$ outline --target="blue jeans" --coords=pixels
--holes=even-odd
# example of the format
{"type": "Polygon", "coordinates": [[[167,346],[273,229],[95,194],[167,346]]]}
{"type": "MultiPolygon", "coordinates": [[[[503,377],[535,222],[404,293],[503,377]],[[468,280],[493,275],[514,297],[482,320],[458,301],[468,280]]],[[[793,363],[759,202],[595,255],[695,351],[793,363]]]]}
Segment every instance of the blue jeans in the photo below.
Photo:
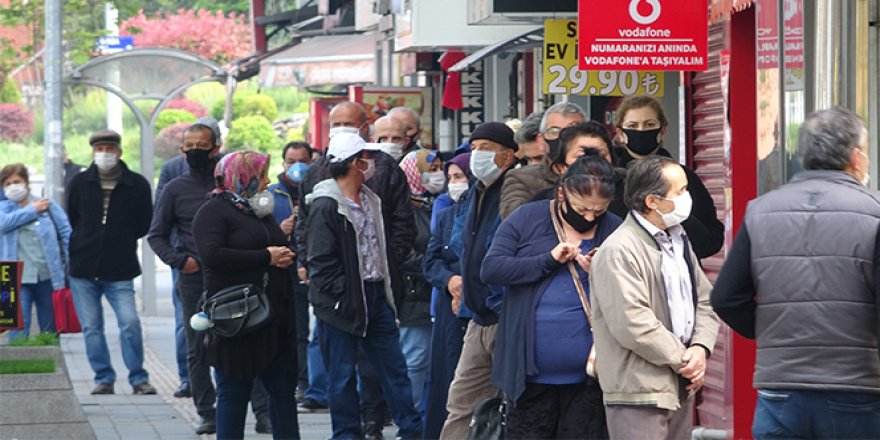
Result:
{"type": "Polygon", "coordinates": [[[113,384],[117,378],[111,363],[110,355],[104,331],[104,319],[101,298],[105,296],[113,309],[117,319],[120,332],[120,340],[124,362],[129,371],[128,380],[132,386],[148,382],[148,374],[143,367],[144,355],[141,323],[136,309],[135,294],[132,281],[94,281],[80,278],[70,277],[70,285],[72,290],[74,305],[82,326],[87,355],[91,367],[95,373],[94,382],[113,384]]]}
{"type": "MultiPolygon", "coordinates": [[[[278,353],[268,367],[257,377],[268,393],[268,409],[273,431],[273,439],[300,439],[295,396],[296,376],[291,373],[289,365],[292,361],[288,352],[282,348],[278,353]]],[[[253,380],[225,376],[215,369],[214,374],[217,385],[217,404],[216,409],[217,439],[243,439],[248,401],[251,400],[253,380]]]]}
{"type": "Polygon", "coordinates": [[[9,340],[12,341],[19,338],[27,339],[30,334],[32,310],[33,306],[36,306],[37,318],[41,332],[56,332],[52,300],[52,296],[53,288],[50,280],[45,280],[34,284],[22,284],[20,298],[21,302],[23,330],[13,330],[9,332],[9,340]]]}
{"type": "Polygon", "coordinates": [[[311,339],[308,344],[307,354],[308,366],[308,377],[309,385],[303,397],[313,399],[323,405],[327,405],[326,388],[326,374],[322,356],[320,342],[318,336],[318,325],[316,325],[313,331],[311,339]]]}
{"type": "Polygon", "coordinates": [[[880,433],[880,394],[794,390],[777,390],[759,389],[753,428],[753,434],[756,440],[769,439],[817,438],[854,439],[876,438],[880,433]]]}
{"type": "Polygon", "coordinates": [[[176,359],[178,370],[179,379],[181,383],[189,382],[189,377],[187,363],[187,343],[184,328],[184,323],[188,324],[188,317],[184,317],[183,309],[180,300],[177,295],[177,284],[179,273],[179,269],[172,269],[172,289],[171,294],[174,311],[175,321],[175,341],[176,359]]]}
{"type": "Polygon", "coordinates": [[[405,327],[400,327],[400,344],[408,369],[408,376],[410,380],[413,393],[412,395],[414,404],[419,407],[425,387],[429,363],[429,352],[431,344],[431,324],[423,326],[405,327]]]}
{"type": "Polygon", "coordinates": [[[391,411],[395,423],[400,429],[398,436],[407,439],[420,438],[422,429],[422,421],[413,404],[411,384],[407,375],[407,368],[399,343],[400,336],[393,311],[386,302],[383,283],[364,282],[367,306],[368,326],[366,338],[347,333],[319,319],[319,336],[327,369],[327,392],[333,430],[332,439],[361,438],[360,415],[356,385],[357,381],[355,370],[357,363],[358,344],[361,344],[377,374],[386,400],[391,411]]]}

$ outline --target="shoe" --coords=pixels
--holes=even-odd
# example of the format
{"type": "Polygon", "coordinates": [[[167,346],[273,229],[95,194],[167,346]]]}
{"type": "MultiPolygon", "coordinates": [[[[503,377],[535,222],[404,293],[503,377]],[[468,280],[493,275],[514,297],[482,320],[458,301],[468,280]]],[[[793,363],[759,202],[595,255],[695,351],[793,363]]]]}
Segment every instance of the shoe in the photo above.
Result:
{"type": "Polygon", "coordinates": [[[215,419],[209,419],[203,418],[201,424],[197,427],[195,432],[199,435],[212,434],[216,434],[216,423],[215,419]]]}
{"type": "Polygon", "coordinates": [[[109,383],[98,383],[95,387],[91,392],[91,394],[96,395],[101,395],[114,394],[114,388],[113,384],[109,383]]]}
{"type": "Polygon", "coordinates": [[[157,390],[147,382],[145,382],[133,386],[133,394],[138,395],[150,395],[157,394],[157,390]]]}
{"type": "Polygon", "coordinates": [[[365,440],[383,440],[384,438],[382,433],[383,427],[381,424],[373,422],[366,422],[363,427],[364,436],[365,440]]]}
{"type": "Polygon", "coordinates": [[[316,400],[312,398],[305,398],[302,402],[297,405],[297,409],[298,413],[324,413],[328,412],[328,407],[322,404],[316,400]]]}
{"type": "Polygon", "coordinates": [[[266,415],[257,418],[255,428],[255,432],[262,434],[272,434],[273,430],[270,418],[266,415]]]}
{"type": "Polygon", "coordinates": [[[187,398],[192,397],[191,389],[189,382],[181,382],[178,388],[174,391],[173,396],[176,398],[187,398]]]}

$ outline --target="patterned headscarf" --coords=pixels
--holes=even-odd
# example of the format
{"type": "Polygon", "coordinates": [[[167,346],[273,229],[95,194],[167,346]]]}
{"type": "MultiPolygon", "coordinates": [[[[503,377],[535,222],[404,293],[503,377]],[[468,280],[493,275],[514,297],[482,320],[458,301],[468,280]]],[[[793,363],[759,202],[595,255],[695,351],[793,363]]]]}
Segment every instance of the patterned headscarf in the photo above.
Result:
{"type": "Polygon", "coordinates": [[[421,195],[427,192],[422,183],[422,173],[428,172],[432,165],[433,161],[439,157],[436,151],[421,148],[407,154],[400,162],[400,166],[403,170],[410,188],[411,195],[421,195]]]}
{"type": "Polygon", "coordinates": [[[262,177],[268,169],[271,156],[249,150],[241,150],[225,155],[217,164],[214,173],[216,184],[215,194],[228,191],[245,199],[252,197],[258,192],[262,177]]]}

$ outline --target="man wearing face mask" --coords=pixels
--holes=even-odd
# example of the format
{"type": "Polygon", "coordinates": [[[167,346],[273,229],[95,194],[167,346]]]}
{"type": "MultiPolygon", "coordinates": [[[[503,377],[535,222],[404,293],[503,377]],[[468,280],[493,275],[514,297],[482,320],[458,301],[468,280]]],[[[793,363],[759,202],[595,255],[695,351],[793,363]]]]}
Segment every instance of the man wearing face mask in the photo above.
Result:
{"type": "MultiPolygon", "coordinates": [[[[631,161],[655,154],[666,157],[672,156],[663,146],[663,141],[668,125],[668,120],[659,101],[650,96],[631,96],[622,101],[615,114],[615,122],[617,137],[624,143],[624,147],[615,149],[616,165],[625,168],[631,161]]],[[[717,217],[717,212],[712,198],[698,175],[688,167],[682,166],[687,176],[689,190],[693,198],[693,207],[691,216],[682,223],[690,239],[697,256],[702,259],[713,255],[719,251],[724,243],[724,225],[717,217]]]]}
{"type": "Polygon", "coordinates": [[[483,259],[487,252],[501,220],[499,216],[500,195],[506,173],[516,162],[517,145],[512,130],[501,122],[489,122],[476,127],[470,138],[471,151],[470,170],[478,181],[468,193],[467,212],[460,236],[463,247],[461,261],[463,302],[474,315],[466,332],[460,360],[455,372],[455,377],[450,387],[447,408],[449,415],[442,430],[441,439],[458,439],[467,438],[469,424],[475,405],[484,399],[495,395],[496,390],[491,382],[490,374],[494,350],[496,328],[504,290],[500,286],[489,286],[481,280],[480,273],[483,259]]]}
{"type": "Polygon", "coordinates": [[[407,125],[403,120],[394,118],[390,116],[385,116],[376,120],[374,124],[374,130],[373,141],[380,144],[379,148],[399,162],[410,151],[405,151],[409,141],[407,134],[407,125]]]}
{"type": "Polygon", "coordinates": [[[73,231],[70,241],[69,280],[77,313],[82,325],[87,355],[91,366],[95,373],[93,394],[113,394],[116,378],[103,329],[102,297],[106,297],[115,312],[120,329],[120,341],[129,373],[128,380],[135,394],[155,394],[156,390],[149,383],[149,374],[143,367],[143,344],[141,324],[136,307],[133,279],[142,273],[137,254],[137,241],[148,232],[152,215],[151,186],[142,176],[129,170],[121,158],[121,136],[110,130],[102,130],[93,134],[89,140],[93,150],[94,161],[89,168],[73,178],[68,196],[68,215],[73,231]]]}
{"type": "Polygon", "coordinates": [[[553,158],[558,155],[559,147],[559,134],[565,128],[577,122],[583,122],[588,120],[586,113],[583,108],[574,103],[568,102],[560,102],[553,105],[545,111],[542,117],[540,127],[540,132],[536,138],[545,143],[549,146],[549,157],[553,158]]]}
{"type": "Polygon", "coordinates": [[[692,204],[685,172],[677,162],[661,156],[651,156],[633,163],[628,169],[624,198],[631,212],[624,222],[603,244],[593,259],[590,273],[591,297],[597,375],[604,395],[609,434],[612,439],[644,438],[673,439],[689,438],[691,433],[694,396],[704,383],[707,359],[715,345],[719,323],[709,304],[710,283],[700,267],[681,222],[688,218],[692,204]]]}
{"type": "Polygon", "coordinates": [[[754,386],[758,392],[753,431],[755,438],[874,438],[880,433],[880,363],[878,359],[880,320],[880,195],[867,187],[870,167],[868,133],[861,118],[850,110],[838,107],[809,114],[800,128],[797,148],[804,170],[792,177],[789,183],[751,202],[712,293],[712,304],[718,315],[740,335],[757,341],[754,386]],[[791,419],[797,423],[781,423],[791,419]]]}
{"type": "MultiPolygon", "coordinates": [[[[298,201],[299,186],[311,163],[313,150],[307,142],[288,142],[282,150],[283,170],[278,176],[278,183],[269,186],[268,189],[275,199],[273,215],[291,245],[297,241],[294,232],[296,220],[295,214],[298,201]]],[[[289,269],[293,281],[294,299],[293,304],[297,327],[297,354],[298,370],[297,393],[298,401],[302,401],[309,385],[308,358],[307,350],[309,339],[308,286],[298,278],[295,265],[289,269]]]]}
{"type": "MultiPolygon", "coordinates": [[[[188,171],[166,185],[157,201],[148,239],[149,244],[160,259],[171,267],[179,271],[176,292],[181,303],[187,347],[187,365],[190,381],[190,392],[197,410],[202,420],[195,432],[200,435],[214,433],[216,429],[215,409],[216,394],[210,373],[210,368],[198,355],[197,333],[187,324],[190,317],[198,311],[198,302],[204,289],[202,271],[194,241],[192,225],[196,212],[207,201],[215,187],[214,168],[220,157],[221,140],[218,122],[209,116],[199,120],[184,131],[181,150],[186,160],[188,171]],[[176,233],[176,241],[171,237],[176,233]]],[[[271,432],[265,389],[260,385],[253,387],[252,400],[258,432],[271,432]]]]}
{"type": "MultiPolygon", "coordinates": [[[[380,150],[373,153],[375,164],[374,176],[366,180],[366,185],[380,197],[383,217],[390,256],[388,269],[393,291],[398,298],[402,295],[400,265],[409,253],[415,240],[415,229],[406,176],[394,158],[380,150]]],[[[300,186],[297,221],[295,226],[298,272],[301,280],[308,282],[308,264],[305,258],[308,241],[306,232],[309,220],[309,207],[304,200],[318,182],[330,178],[329,161],[326,156],[314,161],[307,171],[300,186]]],[[[369,438],[380,438],[385,419],[386,407],[377,377],[363,355],[364,366],[358,368],[361,381],[362,406],[365,434],[369,438]]],[[[365,140],[369,138],[370,127],[367,123],[366,111],[360,103],[346,101],[336,105],[330,112],[331,138],[344,133],[356,134],[365,140]]],[[[305,408],[300,404],[301,411],[308,412],[320,408],[305,408]]],[[[317,385],[310,382],[310,390],[317,385]]],[[[308,398],[304,403],[310,403],[308,398]]]]}
{"type": "Polygon", "coordinates": [[[423,147],[418,144],[422,134],[421,121],[419,113],[408,107],[395,107],[388,112],[387,116],[401,120],[406,126],[406,132],[407,142],[404,146],[402,156],[423,147]]]}
{"type": "Polygon", "coordinates": [[[338,134],[331,139],[327,157],[331,178],[319,182],[305,201],[311,206],[308,227],[307,259],[311,286],[309,297],[317,316],[322,350],[326,362],[329,399],[334,439],[362,438],[361,419],[355,376],[358,347],[362,347],[375,367],[401,439],[420,439],[422,431],[421,419],[413,404],[411,387],[406,371],[407,366],[400,347],[396,307],[388,269],[390,261],[384,230],[380,198],[364,184],[375,172],[374,151],[358,136],[351,134],[338,134]]]}

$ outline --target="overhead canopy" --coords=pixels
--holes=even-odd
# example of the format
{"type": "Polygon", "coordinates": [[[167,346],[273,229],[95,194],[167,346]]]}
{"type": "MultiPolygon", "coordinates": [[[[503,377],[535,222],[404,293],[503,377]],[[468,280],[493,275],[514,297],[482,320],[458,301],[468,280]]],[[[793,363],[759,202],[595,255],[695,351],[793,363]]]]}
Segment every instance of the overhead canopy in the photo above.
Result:
{"type": "Polygon", "coordinates": [[[457,72],[465,70],[471,65],[492,55],[504,52],[526,50],[542,46],[544,29],[542,27],[527,32],[515,37],[503,40],[491,45],[483,47],[457,63],[448,70],[451,72],[457,72]]]}
{"type": "Polygon", "coordinates": [[[370,83],[375,82],[375,37],[372,33],[362,34],[330,35],[310,38],[295,46],[272,56],[262,61],[260,72],[260,82],[263,87],[284,86],[305,87],[319,84],[370,83]]]}

